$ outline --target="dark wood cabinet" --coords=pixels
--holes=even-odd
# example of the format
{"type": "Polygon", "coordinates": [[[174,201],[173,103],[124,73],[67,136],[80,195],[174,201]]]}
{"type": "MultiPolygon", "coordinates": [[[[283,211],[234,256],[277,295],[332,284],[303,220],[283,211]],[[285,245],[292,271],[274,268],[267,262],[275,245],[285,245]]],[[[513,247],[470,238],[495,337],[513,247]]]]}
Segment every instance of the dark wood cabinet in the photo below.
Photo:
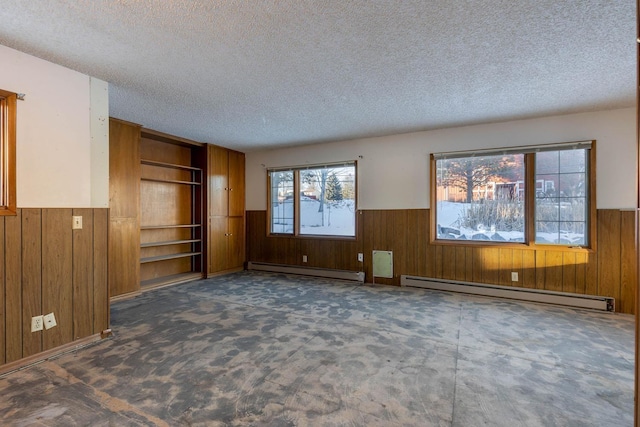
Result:
{"type": "Polygon", "coordinates": [[[244,268],[245,256],[245,157],[243,153],[214,146],[209,146],[208,169],[209,196],[208,201],[209,218],[208,241],[208,274],[216,274],[238,270],[244,268]]]}

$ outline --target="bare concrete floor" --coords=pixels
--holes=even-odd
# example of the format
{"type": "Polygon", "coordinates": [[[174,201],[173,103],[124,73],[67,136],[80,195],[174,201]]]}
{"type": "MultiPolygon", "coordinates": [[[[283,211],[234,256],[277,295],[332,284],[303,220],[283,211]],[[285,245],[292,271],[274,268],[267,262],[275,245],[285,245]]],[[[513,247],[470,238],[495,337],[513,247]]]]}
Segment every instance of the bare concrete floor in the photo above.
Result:
{"type": "Polygon", "coordinates": [[[137,298],[112,305],[112,322],[115,338],[0,378],[0,424],[15,426],[149,426],[154,425],[263,426],[631,426],[633,422],[633,317],[409,288],[360,286],[345,282],[254,272],[241,273],[150,292],[137,298]]]}

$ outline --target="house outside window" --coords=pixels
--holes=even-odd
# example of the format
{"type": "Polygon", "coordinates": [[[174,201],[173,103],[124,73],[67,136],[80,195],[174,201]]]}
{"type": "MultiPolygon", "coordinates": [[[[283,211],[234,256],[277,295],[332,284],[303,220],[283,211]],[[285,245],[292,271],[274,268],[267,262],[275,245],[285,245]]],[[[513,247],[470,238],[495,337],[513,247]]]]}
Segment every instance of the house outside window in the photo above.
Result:
{"type": "Polygon", "coordinates": [[[560,245],[572,247],[590,247],[593,241],[595,212],[595,178],[592,173],[595,157],[595,142],[589,141],[573,143],[468,152],[432,154],[433,219],[435,240],[445,242],[479,242],[551,245],[560,245]]]}

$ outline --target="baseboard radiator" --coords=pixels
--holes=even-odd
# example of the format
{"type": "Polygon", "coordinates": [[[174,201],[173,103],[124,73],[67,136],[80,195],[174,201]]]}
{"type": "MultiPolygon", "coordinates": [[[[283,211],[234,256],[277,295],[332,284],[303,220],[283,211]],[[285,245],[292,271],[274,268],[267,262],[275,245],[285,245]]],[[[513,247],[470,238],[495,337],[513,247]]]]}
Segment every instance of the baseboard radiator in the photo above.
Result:
{"type": "Polygon", "coordinates": [[[417,287],[442,291],[455,292],[484,296],[496,297],[551,304],[606,311],[615,311],[615,298],[608,297],[559,292],[525,288],[493,285],[468,282],[401,275],[401,286],[417,287]]]}
{"type": "Polygon", "coordinates": [[[256,262],[247,262],[247,270],[254,270],[281,273],[303,275],[319,277],[354,281],[364,283],[365,276],[364,272],[359,272],[346,270],[342,270],[321,268],[305,267],[289,265],[276,264],[256,262]]]}

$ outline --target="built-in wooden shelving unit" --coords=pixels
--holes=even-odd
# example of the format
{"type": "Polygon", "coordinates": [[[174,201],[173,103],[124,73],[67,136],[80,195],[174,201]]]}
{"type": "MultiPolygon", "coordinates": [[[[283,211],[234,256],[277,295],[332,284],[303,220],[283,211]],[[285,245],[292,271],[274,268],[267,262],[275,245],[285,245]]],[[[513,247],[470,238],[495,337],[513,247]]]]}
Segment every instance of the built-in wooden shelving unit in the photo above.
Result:
{"type": "Polygon", "coordinates": [[[141,200],[140,253],[141,289],[192,280],[203,276],[203,217],[204,178],[203,169],[194,165],[199,155],[199,150],[206,151],[206,147],[187,143],[183,140],[173,140],[165,135],[143,130],[141,141],[141,174],[140,178],[141,200]]]}

